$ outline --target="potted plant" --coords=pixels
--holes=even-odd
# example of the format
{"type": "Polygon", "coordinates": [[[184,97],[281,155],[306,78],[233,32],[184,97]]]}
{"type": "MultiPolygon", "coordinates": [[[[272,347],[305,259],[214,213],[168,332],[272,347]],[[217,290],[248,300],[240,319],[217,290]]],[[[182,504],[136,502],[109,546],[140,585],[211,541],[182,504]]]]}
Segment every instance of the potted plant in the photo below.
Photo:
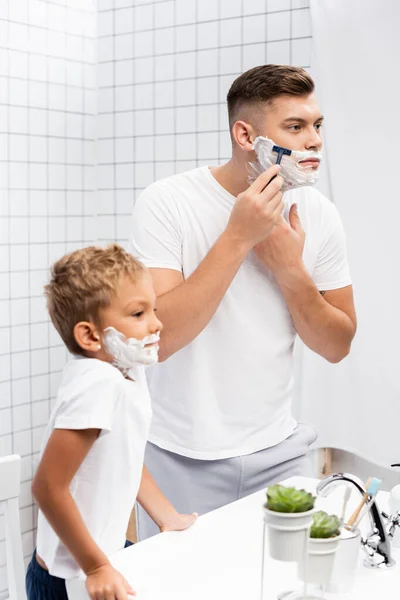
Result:
{"type": "Polygon", "coordinates": [[[267,488],[267,501],[264,507],[264,521],[268,531],[269,552],[272,558],[283,561],[299,561],[304,554],[314,511],[315,497],[307,491],[281,485],[274,485],[267,488]]]}
{"type": "Polygon", "coordinates": [[[335,555],[340,539],[340,529],[341,523],[339,518],[335,515],[329,515],[323,511],[318,511],[313,514],[313,520],[310,531],[310,535],[308,547],[308,562],[304,557],[299,563],[299,578],[308,583],[324,586],[328,585],[331,578],[334,563],[335,555]]]}

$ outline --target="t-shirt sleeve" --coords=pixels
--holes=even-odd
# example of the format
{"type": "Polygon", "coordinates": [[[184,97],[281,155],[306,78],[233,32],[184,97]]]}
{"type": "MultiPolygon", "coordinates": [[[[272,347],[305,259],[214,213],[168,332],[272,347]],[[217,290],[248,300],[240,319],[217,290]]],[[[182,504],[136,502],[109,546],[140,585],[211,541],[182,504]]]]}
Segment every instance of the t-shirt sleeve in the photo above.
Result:
{"type": "Polygon", "coordinates": [[[165,188],[157,187],[157,184],[153,184],[140,195],[135,203],[132,215],[129,251],[144,264],[150,268],[163,268],[176,270],[182,272],[182,232],[180,216],[171,196],[171,192],[165,188]]]}
{"type": "Polygon", "coordinates": [[[324,211],[323,222],[325,223],[324,232],[321,243],[312,277],[315,284],[320,291],[334,290],[351,285],[351,279],[347,256],[345,235],[340,216],[334,204],[327,200],[324,206],[324,211]]]}
{"type": "Polygon", "coordinates": [[[115,409],[119,400],[120,386],[118,378],[106,368],[103,372],[97,369],[87,369],[76,378],[72,378],[68,385],[64,388],[62,400],[58,408],[54,423],[54,429],[71,429],[75,430],[90,429],[100,429],[106,431],[112,430],[115,409]]]}

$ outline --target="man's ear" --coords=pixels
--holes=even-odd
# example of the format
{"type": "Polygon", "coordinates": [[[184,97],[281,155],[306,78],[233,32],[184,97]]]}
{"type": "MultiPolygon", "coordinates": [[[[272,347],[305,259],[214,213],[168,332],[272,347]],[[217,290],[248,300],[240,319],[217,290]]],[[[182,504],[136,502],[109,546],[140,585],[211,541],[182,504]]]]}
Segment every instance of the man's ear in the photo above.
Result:
{"type": "Polygon", "coordinates": [[[75,339],[77,343],[84,351],[88,352],[92,352],[96,353],[101,349],[100,336],[97,327],[92,323],[83,321],[76,324],[73,331],[75,339]]]}
{"type": "Polygon", "coordinates": [[[249,152],[253,150],[252,145],[257,136],[256,132],[253,126],[248,123],[244,121],[236,121],[232,128],[232,135],[233,139],[236,144],[241,150],[249,152]]]}

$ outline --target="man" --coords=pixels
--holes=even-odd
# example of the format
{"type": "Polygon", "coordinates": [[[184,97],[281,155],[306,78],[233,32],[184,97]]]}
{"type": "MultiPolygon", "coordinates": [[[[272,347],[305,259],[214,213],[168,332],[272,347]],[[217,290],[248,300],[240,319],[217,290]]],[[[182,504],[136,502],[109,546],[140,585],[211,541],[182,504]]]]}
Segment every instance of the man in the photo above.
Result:
{"type": "MultiPolygon", "coordinates": [[[[156,290],[159,315],[164,325],[160,348],[161,363],[148,372],[154,412],[152,429],[145,459],[148,468],[163,491],[180,512],[207,512],[290,476],[304,473],[307,466],[307,451],[317,434],[306,425],[296,423],[291,414],[294,339],[297,333],[307,346],[334,364],[347,356],[356,330],[356,319],[342,226],[334,205],[306,183],[315,181],[322,144],[320,132],[323,119],[315,97],[313,80],[303,69],[268,64],[249,70],[234,82],[227,96],[232,144],[232,159],[221,167],[203,167],[154,183],[141,194],[133,210],[132,251],[150,268],[156,290]],[[297,153],[283,157],[281,168],[275,165],[263,171],[279,155],[271,149],[277,144],[297,153]],[[249,187],[249,172],[254,180],[254,171],[261,173],[249,187]],[[283,195],[281,190],[292,189],[283,195]]],[[[157,528],[139,507],[138,532],[141,540],[157,532],[157,528]]]]}

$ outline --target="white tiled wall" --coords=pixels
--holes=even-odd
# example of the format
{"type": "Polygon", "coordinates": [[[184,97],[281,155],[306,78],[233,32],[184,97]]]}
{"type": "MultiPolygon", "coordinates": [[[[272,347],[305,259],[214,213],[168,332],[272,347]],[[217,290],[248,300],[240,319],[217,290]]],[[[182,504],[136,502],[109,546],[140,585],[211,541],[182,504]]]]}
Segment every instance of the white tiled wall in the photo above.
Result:
{"type": "MultiPolygon", "coordinates": [[[[30,483],[33,467],[49,412],[51,401],[55,394],[60,370],[64,365],[66,353],[60,339],[48,322],[42,290],[50,263],[66,251],[85,244],[96,238],[94,155],[96,94],[96,14],[93,0],[0,0],[0,456],[16,452],[22,455],[21,517],[25,557],[32,552],[34,540],[35,510],[32,505],[30,483]]],[[[3,517],[0,513],[0,598],[6,587],[4,529],[3,517]]]]}
{"type": "Polygon", "coordinates": [[[100,0],[98,19],[99,66],[98,169],[99,235],[103,240],[116,239],[122,244],[128,239],[129,217],[134,199],[143,188],[156,179],[204,164],[215,164],[230,157],[230,146],[225,98],[231,83],[240,73],[254,66],[268,62],[310,67],[311,33],[308,0],[100,0]]]}

